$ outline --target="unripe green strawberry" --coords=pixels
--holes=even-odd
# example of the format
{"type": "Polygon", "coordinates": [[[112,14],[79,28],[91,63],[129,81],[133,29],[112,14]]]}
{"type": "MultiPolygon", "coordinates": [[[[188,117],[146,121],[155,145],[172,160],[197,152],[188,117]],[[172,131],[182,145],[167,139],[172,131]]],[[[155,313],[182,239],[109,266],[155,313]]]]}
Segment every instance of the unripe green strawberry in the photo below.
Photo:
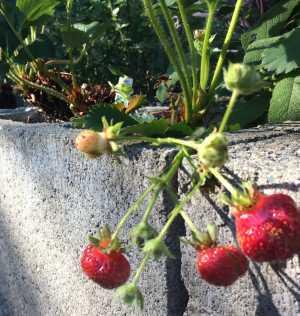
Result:
{"type": "Polygon", "coordinates": [[[100,156],[101,155],[106,152],[109,152],[110,148],[110,145],[105,133],[103,132],[97,132],[90,130],[85,130],[80,133],[77,137],[75,143],[76,148],[87,155],[91,158],[95,158],[100,156]]]}
{"type": "Polygon", "coordinates": [[[211,168],[220,167],[224,165],[228,158],[228,154],[227,141],[226,137],[221,133],[214,131],[204,139],[204,141],[199,145],[198,156],[201,163],[206,167],[211,168]]]}
{"type": "Polygon", "coordinates": [[[258,91],[267,84],[262,80],[260,75],[254,67],[244,64],[234,64],[230,63],[228,69],[224,71],[224,79],[227,89],[233,91],[235,90],[239,92],[239,94],[248,95],[258,91]]]}

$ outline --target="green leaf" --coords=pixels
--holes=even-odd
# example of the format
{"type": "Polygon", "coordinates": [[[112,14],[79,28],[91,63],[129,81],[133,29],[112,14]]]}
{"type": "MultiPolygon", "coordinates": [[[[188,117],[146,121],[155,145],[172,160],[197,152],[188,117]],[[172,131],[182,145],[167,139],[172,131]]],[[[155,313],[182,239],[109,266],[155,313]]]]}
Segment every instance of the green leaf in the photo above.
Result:
{"type": "Polygon", "coordinates": [[[107,104],[99,104],[92,107],[90,111],[83,117],[77,117],[72,119],[72,123],[73,127],[78,128],[91,129],[97,131],[101,131],[103,126],[102,125],[102,117],[106,118],[108,122],[113,122],[114,124],[120,122],[124,122],[123,126],[128,126],[133,125],[137,123],[133,118],[123,112],[121,112],[112,106],[107,104]]]}
{"type": "Polygon", "coordinates": [[[89,38],[92,38],[101,36],[106,30],[105,24],[101,24],[97,21],[95,21],[88,24],[80,23],[73,24],[73,28],[77,29],[78,30],[87,34],[89,38]]]}
{"type": "MultiPolygon", "coordinates": [[[[26,47],[30,50],[28,51],[34,52],[34,58],[40,58],[44,59],[53,58],[55,55],[55,48],[51,40],[44,35],[41,36],[35,41],[31,44],[26,47]]],[[[14,62],[24,64],[29,61],[31,61],[30,57],[28,55],[24,49],[25,48],[21,48],[17,55],[14,59],[14,62]]]]}
{"type": "Polygon", "coordinates": [[[232,127],[239,126],[239,128],[243,128],[247,127],[252,123],[256,121],[266,113],[268,109],[270,102],[270,95],[266,93],[264,94],[257,95],[248,100],[239,100],[235,106],[234,110],[229,120],[228,126],[231,131],[232,127]]]}
{"type": "Polygon", "coordinates": [[[170,125],[167,130],[165,134],[166,134],[166,136],[178,137],[178,138],[186,136],[190,136],[192,135],[194,131],[190,126],[183,122],[181,122],[179,123],[170,125]]]}
{"type": "Polygon", "coordinates": [[[74,49],[81,48],[83,44],[85,44],[88,40],[88,35],[84,32],[71,26],[64,26],[62,27],[61,28],[61,33],[64,44],[69,48],[74,49]]]}
{"type": "Polygon", "coordinates": [[[161,136],[165,134],[169,127],[169,122],[165,119],[158,119],[160,120],[155,120],[151,122],[147,122],[127,127],[122,129],[122,134],[130,134],[141,135],[151,137],[157,136],[161,136]]]}
{"type": "Polygon", "coordinates": [[[154,120],[150,122],[146,122],[127,127],[122,129],[122,134],[132,134],[145,136],[150,137],[161,137],[165,136],[180,137],[189,136],[194,132],[187,124],[183,122],[171,125],[168,120],[164,119],[160,119],[158,120],[154,120]]]}
{"type": "Polygon", "coordinates": [[[246,53],[244,57],[244,61],[243,62],[247,64],[260,64],[262,60],[262,55],[265,49],[266,49],[280,41],[281,37],[283,36],[277,36],[275,37],[267,38],[255,41],[248,46],[246,53]]]}
{"type": "Polygon", "coordinates": [[[36,21],[42,17],[45,16],[53,16],[55,9],[61,2],[61,0],[17,0],[16,5],[16,6],[22,14],[22,18],[19,23],[19,27],[21,30],[23,26],[27,21],[29,24],[36,21]]]}
{"type": "Polygon", "coordinates": [[[272,6],[270,10],[267,11],[263,18],[257,26],[250,31],[244,34],[241,39],[243,47],[246,50],[250,44],[253,41],[279,35],[286,22],[291,15],[295,7],[300,4],[300,0],[280,0],[276,5],[272,6]]]}
{"type": "Polygon", "coordinates": [[[300,27],[298,27],[293,30],[285,35],[282,39],[278,41],[269,48],[264,50],[262,56],[262,65],[269,71],[273,71],[277,74],[288,73],[300,67],[300,56],[299,51],[300,47],[299,43],[300,33],[300,27]]]}
{"type": "Polygon", "coordinates": [[[300,76],[295,77],[289,77],[282,80],[278,82],[274,89],[271,101],[268,116],[268,120],[272,123],[276,123],[291,120],[293,121],[300,120],[300,76]]]}

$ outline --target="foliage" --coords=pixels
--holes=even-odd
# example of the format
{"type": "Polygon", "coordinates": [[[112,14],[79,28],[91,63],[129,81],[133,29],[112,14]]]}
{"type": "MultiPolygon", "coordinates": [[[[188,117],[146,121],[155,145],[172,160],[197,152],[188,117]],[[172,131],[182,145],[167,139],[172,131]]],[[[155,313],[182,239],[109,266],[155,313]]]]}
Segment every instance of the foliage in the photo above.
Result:
{"type": "Polygon", "coordinates": [[[242,42],[246,53],[244,58],[244,62],[256,66],[274,86],[272,97],[269,102],[268,117],[269,122],[280,122],[290,120],[300,120],[299,85],[300,61],[298,51],[300,47],[299,41],[300,33],[299,15],[300,13],[300,0],[283,0],[276,3],[262,18],[258,25],[242,36],[242,42]]]}
{"type": "MultiPolygon", "coordinates": [[[[93,82],[104,82],[114,80],[116,76],[126,74],[135,79],[136,86],[147,92],[150,90],[147,86],[151,78],[165,69],[166,65],[166,60],[158,42],[157,42],[147,19],[144,14],[144,10],[141,1],[113,0],[101,0],[96,1],[88,0],[77,0],[74,4],[73,16],[75,21],[79,23],[86,23],[89,21],[97,21],[102,24],[105,30],[100,38],[90,45],[89,54],[86,55],[79,72],[83,79],[93,82]]],[[[63,12],[58,18],[59,22],[64,19],[63,12]]]]}

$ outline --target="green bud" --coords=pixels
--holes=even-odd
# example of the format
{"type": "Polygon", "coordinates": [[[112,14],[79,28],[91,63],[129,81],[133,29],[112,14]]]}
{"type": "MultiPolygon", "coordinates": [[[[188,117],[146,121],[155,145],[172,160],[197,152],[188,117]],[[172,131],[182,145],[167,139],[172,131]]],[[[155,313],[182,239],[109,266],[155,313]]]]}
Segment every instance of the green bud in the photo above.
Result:
{"type": "Polygon", "coordinates": [[[143,251],[146,253],[150,253],[155,259],[159,259],[162,255],[164,255],[171,258],[174,258],[173,254],[171,252],[168,248],[164,241],[162,241],[157,237],[155,238],[150,240],[146,242],[144,248],[143,246],[143,251]]]}
{"type": "Polygon", "coordinates": [[[242,95],[248,95],[258,91],[267,84],[262,80],[260,75],[254,67],[244,64],[238,64],[240,63],[234,64],[230,63],[228,69],[224,71],[224,78],[227,89],[232,91],[236,90],[242,95]]]}
{"type": "Polygon", "coordinates": [[[140,248],[142,248],[147,241],[152,239],[156,237],[157,236],[157,232],[152,226],[147,223],[142,222],[133,228],[131,235],[134,243],[140,248]]]}
{"type": "Polygon", "coordinates": [[[143,309],[144,303],[143,295],[142,294],[136,285],[132,283],[128,284],[126,284],[119,287],[116,292],[117,296],[119,296],[124,303],[130,305],[135,305],[139,307],[141,309],[143,309]]]}
{"type": "Polygon", "coordinates": [[[211,168],[220,167],[224,165],[228,158],[227,138],[221,133],[214,132],[209,135],[209,136],[205,138],[203,142],[200,144],[198,152],[198,157],[201,163],[206,167],[211,168]]]}

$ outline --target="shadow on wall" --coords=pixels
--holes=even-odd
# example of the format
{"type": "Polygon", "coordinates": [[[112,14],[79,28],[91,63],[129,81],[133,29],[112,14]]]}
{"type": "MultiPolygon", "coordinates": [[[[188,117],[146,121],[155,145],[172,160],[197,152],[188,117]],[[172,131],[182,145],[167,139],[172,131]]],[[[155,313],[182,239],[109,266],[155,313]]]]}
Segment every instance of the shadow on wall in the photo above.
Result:
{"type": "Polygon", "coordinates": [[[18,247],[11,238],[11,236],[8,225],[5,222],[5,212],[0,205],[0,215],[1,213],[0,222],[0,316],[21,316],[17,311],[23,310],[23,315],[29,315],[33,316],[41,314],[39,302],[33,294],[37,292],[31,276],[27,273],[26,264],[23,260],[21,255],[18,250],[18,247]],[[28,305],[31,308],[28,310],[28,305]]]}
{"type": "MultiPolygon", "coordinates": [[[[256,263],[252,262],[249,271],[249,275],[257,295],[256,294],[257,303],[255,311],[255,316],[282,316],[275,304],[267,281],[261,268],[262,266],[256,263]]],[[[277,281],[281,283],[294,298],[295,304],[299,305],[300,299],[300,287],[299,282],[287,274],[284,270],[287,266],[286,262],[270,264],[271,269],[277,277],[277,281]]],[[[225,225],[229,227],[233,237],[235,240],[235,227],[233,218],[229,216],[229,209],[227,206],[223,207],[219,207],[217,203],[207,194],[203,194],[204,197],[221,218],[225,225]]],[[[283,189],[295,192],[299,192],[300,184],[285,182],[280,183],[264,184],[259,186],[259,189],[283,189]]],[[[227,168],[223,168],[232,178],[236,185],[241,182],[240,177],[236,175],[233,171],[227,168]]],[[[300,256],[298,256],[298,267],[300,260],[300,256]]],[[[299,307],[299,313],[300,311],[300,305],[299,307]]]]}

